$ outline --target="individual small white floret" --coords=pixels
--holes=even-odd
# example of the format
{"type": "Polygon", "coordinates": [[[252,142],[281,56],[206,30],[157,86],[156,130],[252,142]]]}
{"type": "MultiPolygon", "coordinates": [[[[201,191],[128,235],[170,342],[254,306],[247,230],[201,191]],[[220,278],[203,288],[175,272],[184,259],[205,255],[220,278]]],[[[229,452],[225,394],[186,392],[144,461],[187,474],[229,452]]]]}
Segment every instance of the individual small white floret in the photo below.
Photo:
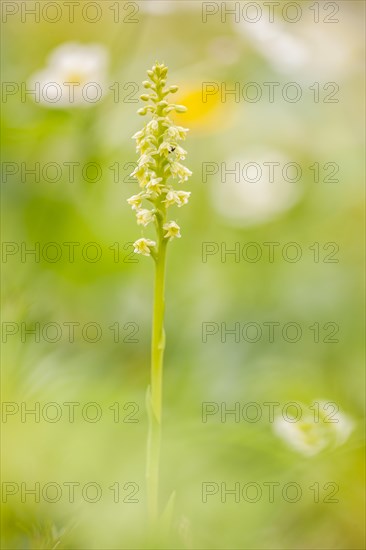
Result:
{"type": "Polygon", "coordinates": [[[146,185],[146,190],[157,195],[160,195],[162,191],[162,187],[160,183],[162,180],[162,178],[152,178],[146,185]]]}
{"type": "Polygon", "coordinates": [[[151,249],[156,246],[156,242],[149,239],[141,238],[139,239],[133,243],[135,253],[144,255],[145,256],[150,256],[151,252],[151,249]]]}
{"type": "Polygon", "coordinates": [[[175,204],[179,207],[180,207],[188,203],[188,200],[191,194],[191,192],[181,191],[169,190],[166,196],[166,200],[163,202],[165,202],[167,207],[175,204]]]}
{"type": "Polygon", "coordinates": [[[154,218],[154,213],[151,211],[147,209],[140,209],[142,210],[137,210],[136,214],[137,220],[137,224],[140,225],[147,226],[154,218]]]}
{"type": "Polygon", "coordinates": [[[131,206],[133,210],[135,210],[139,209],[142,203],[142,199],[143,199],[142,195],[138,194],[139,195],[134,195],[127,199],[128,204],[131,206]]]}
{"type": "Polygon", "coordinates": [[[180,228],[176,222],[172,221],[169,222],[163,225],[163,228],[166,233],[165,232],[164,238],[168,238],[170,240],[174,238],[180,238],[181,236],[180,232],[180,228]]]}
{"type": "Polygon", "coordinates": [[[173,162],[171,165],[171,170],[173,177],[178,177],[180,181],[180,182],[184,182],[188,180],[188,179],[192,174],[192,173],[188,168],[177,162],[173,162]]]}

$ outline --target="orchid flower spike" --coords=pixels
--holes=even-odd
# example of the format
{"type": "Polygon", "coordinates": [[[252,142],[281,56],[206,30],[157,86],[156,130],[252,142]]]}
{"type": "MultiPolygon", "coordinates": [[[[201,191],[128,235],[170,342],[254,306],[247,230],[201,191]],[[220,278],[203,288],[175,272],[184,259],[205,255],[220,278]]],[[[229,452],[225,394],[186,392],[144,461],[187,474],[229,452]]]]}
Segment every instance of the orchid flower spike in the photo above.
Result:
{"type": "MultiPolygon", "coordinates": [[[[187,204],[191,193],[187,191],[174,189],[172,181],[176,180],[180,184],[184,184],[193,173],[181,163],[185,158],[187,153],[178,142],[185,140],[188,129],[175,125],[169,115],[173,111],[180,113],[186,111],[186,107],[168,102],[168,96],[177,92],[178,86],[166,86],[168,68],[163,64],[156,63],[147,73],[150,80],[143,81],[143,86],[147,90],[140,98],[146,105],[137,111],[142,116],[150,114],[151,118],[140,131],[133,136],[136,141],[136,150],[140,155],[135,169],[131,175],[138,181],[141,191],[131,197],[127,201],[135,212],[138,225],[145,227],[154,222],[157,230],[158,242],[165,244],[172,239],[180,237],[180,228],[175,220],[167,222],[167,209],[172,206],[180,207],[187,204]]],[[[155,256],[156,242],[143,237],[134,243],[134,249],[136,253],[155,256]]]]}

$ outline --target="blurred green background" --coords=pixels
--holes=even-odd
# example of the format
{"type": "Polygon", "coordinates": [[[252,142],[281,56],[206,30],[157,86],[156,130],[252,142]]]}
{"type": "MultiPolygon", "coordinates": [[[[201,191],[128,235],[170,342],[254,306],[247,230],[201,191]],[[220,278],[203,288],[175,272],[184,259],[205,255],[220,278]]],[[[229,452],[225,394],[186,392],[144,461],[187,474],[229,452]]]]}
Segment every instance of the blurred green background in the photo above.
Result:
{"type": "Polygon", "coordinates": [[[363,450],[363,248],[364,50],[364,2],[318,3],[320,22],[315,24],[313,2],[300,2],[303,14],[296,24],[284,20],[282,3],[274,9],[275,22],[270,24],[263,2],[261,19],[253,24],[229,15],[223,23],[219,3],[210,3],[217,12],[203,21],[204,2],[136,2],[98,2],[102,16],[93,23],[93,7],[82,17],[82,3],[75,2],[75,22],[70,22],[63,1],[60,20],[52,23],[52,9],[38,21],[21,12],[20,2],[7,3],[20,10],[3,21],[3,82],[19,84],[19,92],[3,94],[3,309],[2,399],[5,413],[14,402],[20,411],[3,417],[2,481],[18,484],[19,492],[3,497],[2,548],[173,548],[364,549],[363,450]],[[150,540],[146,528],[144,467],[147,424],[144,401],[149,378],[150,321],[152,302],[153,264],[149,258],[131,256],[131,244],[141,233],[125,200],[139,188],[128,176],[137,157],[131,136],[145,121],[136,114],[139,84],[156,59],[169,65],[169,83],[180,85],[179,100],[190,109],[178,122],[189,128],[187,164],[194,174],[186,188],[192,192],[190,204],[176,213],[183,237],[170,245],[168,266],[161,505],[175,489],[177,494],[171,532],[165,543],[150,540]],[[322,400],[336,403],[354,425],[347,442],[307,456],[295,450],[276,434],[266,414],[256,423],[215,415],[202,423],[202,402],[218,402],[233,408],[235,403],[298,402],[307,405],[322,400]],[[66,43],[103,45],[107,58],[105,94],[95,105],[52,107],[20,95],[21,86],[47,65],[47,57],[56,47],[66,43]],[[302,178],[289,185],[280,175],[269,185],[264,170],[257,198],[253,201],[253,185],[221,178],[221,164],[277,162],[296,162],[302,167],[302,178]],[[219,493],[202,502],[203,482],[234,484],[258,483],[264,492],[258,502],[221,501],[219,493]],[[258,342],[222,340],[220,332],[201,341],[204,322],[233,324],[257,322],[264,330],[258,342]],[[262,87],[263,98],[255,103],[214,94],[202,102],[202,83],[224,83],[228,88],[254,81],[262,87]],[[264,256],[256,263],[218,253],[202,261],[202,247],[209,242],[232,249],[250,242],[260,245],[264,256]],[[21,403],[30,408],[54,402],[60,405],[63,417],[56,422],[20,416],[21,403]],[[41,486],[54,481],[64,488],[61,500],[57,500],[22,495],[20,483],[31,489],[37,481],[41,486]],[[22,174],[37,164],[57,163],[62,168],[59,180],[22,174]],[[281,337],[281,327],[291,321],[302,326],[302,337],[294,344],[281,337]],[[98,483],[104,493],[97,503],[87,502],[80,489],[89,482],[98,483]],[[304,94],[296,104],[283,99],[281,90],[288,82],[296,82],[304,94]],[[298,483],[303,494],[299,502],[287,502],[280,492],[286,483],[298,483]],[[303,255],[298,262],[285,261],[280,252],[288,242],[296,242],[303,255]],[[84,404],[96,402],[103,413],[99,422],[86,421],[81,412],[84,404]],[[81,255],[86,243],[97,243],[102,257],[93,263],[81,255]],[[55,263],[42,256],[44,245],[53,242],[63,251],[55,263]],[[282,324],[271,344],[262,325],[270,320],[282,324]],[[328,321],[339,325],[336,343],[324,342],[328,321]],[[329,81],[338,84],[337,103],[323,102],[332,89],[322,89],[329,81]],[[41,335],[46,323],[56,323],[63,333],[52,343],[54,332],[41,335]],[[82,168],[90,162],[99,169],[101,177],[83,177],[82,168]],[[204,181],[202,163],[217,163],[218,172],[204,181]],[[279,82],[273,103],[269,102],[264,82],[279,82]],[[324,249],[325,243],[337,243],[336,264],[324,261],[333,248],[324,249]],[[331,171],[326,162],[339,165],[338,181],[324,181],[331,171]],[[267,498],[267,482],[280,483],[273,503],[267,498]],[[86,337],[81,328],[95,322],[103,333],[96,342],[92,326],[86,337]],[[69,422],[66,402],[79,402],[74,422],[69,422]],[[338,484],[337,502],[325,502],[330,489],[327,483],[338,484]],[[78,482],[74,503],[69,503],[66,482],[78,482]],[[21,254],[22,246],[30,248],[40,245],[40,258],[21,254]],[[265,242],[280,242],[270,263],[265,242]],[[138,484],[137,502],[122,502],[135,488],[125,483],[138,484]],[[21,322],[30,330],[40,324],[40,341],[23,330],[21,322]],[[64,242],[78,242],[73,263],[64,242]],[[71,183],[65,163],[75,163],[75,180],[71,183]],[[320,327],[320,343],[315,343],[311,328],[317,322],[320,327]],[[75,341],[69,342],[67,325],[75,321],[75,341]],[[320,102],[314,102],[314,91],[308,88],[319,82],[320,102]],[[118,504],[110,487],[117,482],[121,490],[118,504]],[[317,162],[321,168],[318,183],[310,167],[317,162]],[[314,502],[314,483],[320,486],[320,502],[314,502]],[[108,87],[119,82],[119,101],[108,87]],[[314,260],[314,244],[319,243],[320,261],[314,260]],[[126,414],[134,412],[135,423],[126,421],[126,414]],[[110,327],[119,322],[118,338],[110,327]]]}

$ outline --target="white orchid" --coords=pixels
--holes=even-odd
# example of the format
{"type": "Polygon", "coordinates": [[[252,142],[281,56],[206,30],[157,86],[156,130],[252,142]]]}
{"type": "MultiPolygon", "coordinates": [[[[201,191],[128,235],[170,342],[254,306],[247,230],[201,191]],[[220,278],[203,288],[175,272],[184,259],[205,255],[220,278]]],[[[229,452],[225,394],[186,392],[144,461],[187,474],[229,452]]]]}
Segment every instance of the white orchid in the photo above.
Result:
{"type": "MultiPolygon", "coordinates": [[[[178,178],[180,182],[187,180],[192,172],[180,163],[186,154],[177,142],[186,138],[187,129],[175,125],[168,115],[173,111],[178,113],[186,111],[183,105],[170,104],[167,100],[168,96],[177,92],[177,86],[165,87],[168,68],[163,64],[156,63],[147,73],[150,80],[143,81],[143,85],[149,93],[142,94],[140,99],[147,104],[137,111],[140,115],[152,114],[152,118],[141,130],[135,133],[136,148],[140,155],[135,169],[131,175],[137,180],[142,192],[129,198],[128,202],[136,212],[137,224],[145,226],[154,221],[156,233],[156,241],[142,237],[134,243],[134,252],[146,256],[152,256],[155,266],[154,296],[152,322],[151,353],[151,377],[146,399],[149,423],[147,443],[146,478],[147,485],[146,490],[150,526],[154,526],[159,516],[159,470],[161,438],[163,381],[163,366],[165,343],[164,319],[165,299],[164,300],[167,248],[170,241],[181,236],[179,225],[173,220],[167,222],[167,209],[174,205],[179,207],[187,204],[191,192],[174,190],[171,180],[171,176],[178,178]],[[142,208],[142,199],[153,205],[152,209],[142,208]]],[[[170,507],[174,497],[174,492],[167,503],[166,511],[170,507]]]]}

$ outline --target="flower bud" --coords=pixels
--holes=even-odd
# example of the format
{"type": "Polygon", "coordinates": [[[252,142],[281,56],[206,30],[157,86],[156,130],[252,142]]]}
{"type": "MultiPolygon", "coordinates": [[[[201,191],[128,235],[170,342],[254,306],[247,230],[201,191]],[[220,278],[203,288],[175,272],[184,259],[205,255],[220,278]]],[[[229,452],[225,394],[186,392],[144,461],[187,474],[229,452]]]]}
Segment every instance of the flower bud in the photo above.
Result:
{"type": "Polygon", "coordinates": [[[170,94],[171,93],[176,93],[178,91],[178,87],[177,85],[173,85],[169,87],[170,94]]]}
{"type": "Polygon", "coordinates": [[[140,97],[141,100],[144,101],[148,101],[150,98],[151,97],[147,94],[142,94],[140,97]]]}
{"type": "Polygon", "coordinates": [[[174,108],[177,113],[182,113],[187,112],[188,108],[182,105],[174,105],[174,108]]]}

